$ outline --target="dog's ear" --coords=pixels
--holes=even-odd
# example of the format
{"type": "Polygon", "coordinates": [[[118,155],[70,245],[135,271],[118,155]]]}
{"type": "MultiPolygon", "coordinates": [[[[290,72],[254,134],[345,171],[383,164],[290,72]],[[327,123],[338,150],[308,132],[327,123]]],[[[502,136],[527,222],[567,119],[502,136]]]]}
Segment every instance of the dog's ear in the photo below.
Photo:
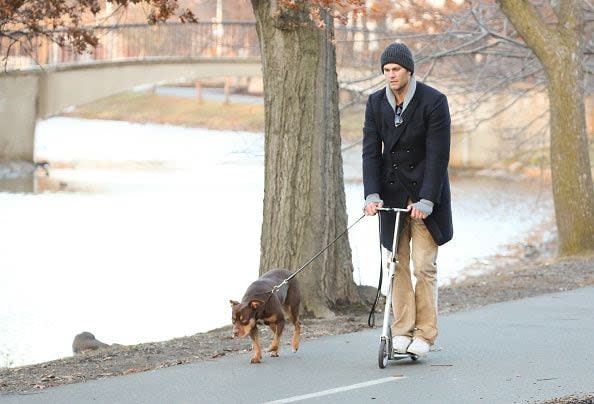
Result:
{"type": "Polygon", "coordinates": [[[231,307],[233,307],[240,304],[239,302],[232,300],[230,300],[231,307]]]}
{"type": "Polygon", "coordinates": [[[250,301],[250,307],[255,310],[259,308],[261,305],[265,303],[263,300],[258,299],[254,299],[250,301]]]}

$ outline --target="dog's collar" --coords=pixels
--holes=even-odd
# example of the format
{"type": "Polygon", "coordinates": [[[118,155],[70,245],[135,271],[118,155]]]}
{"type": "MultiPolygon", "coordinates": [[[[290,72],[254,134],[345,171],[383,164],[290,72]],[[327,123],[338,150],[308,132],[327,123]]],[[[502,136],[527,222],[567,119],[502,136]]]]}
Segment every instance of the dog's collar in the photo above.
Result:
{"type": "Polygon", "coordinates": [[[256,321],[263,319],[265,310],[269,300],[272,297],[273,293],[271,292],[267,292],[267,297],[264,299],[264,303],[257,309],[255,309],[255,317],[256,321]]]}

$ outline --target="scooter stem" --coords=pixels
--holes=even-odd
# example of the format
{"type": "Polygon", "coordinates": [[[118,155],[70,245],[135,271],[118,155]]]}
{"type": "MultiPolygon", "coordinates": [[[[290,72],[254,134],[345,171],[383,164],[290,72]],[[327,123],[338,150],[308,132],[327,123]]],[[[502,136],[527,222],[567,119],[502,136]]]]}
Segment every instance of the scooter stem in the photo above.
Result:
{"type": "Polygon", "coordinates": [[[389,331],[389,327],[391,327],[390,318],[392,307],[392,291],[393,281],[396,269],[397,262],[397,250],[400,219],[401,210],[396,210],[395,228],[394,233],[392,249],[389,259],[389,268],[387,280],[388,280],[387,284],[388,286],[387,290],[382,332],[381,339],[387,339],[390,334],[389,331]]]}

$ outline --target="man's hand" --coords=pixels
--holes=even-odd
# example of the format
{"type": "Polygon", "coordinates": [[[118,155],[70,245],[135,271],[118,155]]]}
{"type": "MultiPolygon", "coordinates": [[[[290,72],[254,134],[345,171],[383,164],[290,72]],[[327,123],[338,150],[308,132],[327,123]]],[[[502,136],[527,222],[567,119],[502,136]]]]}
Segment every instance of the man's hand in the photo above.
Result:
{"type": "Polygon", "coordinates": [[[379,207],[383,207],[383,203],[371,202],[365,205],[364,211],[365,215],[372,216],[377,214],[377,208],[379,207]]]}
{"type": "Polygon", "coordinates": [[[411,219],[424,219],[428,217],[432,212],[434,204],[430,201],[425,199],[421,199],[420,201],[415,203],[408,206],[411,212],[411,219]]]}
{"type": "Polygon", "coordinates": [[[371,194],[366,197],[364,211],[365,215],[372,216],[377,214],[377,208],[379,207],[383,207],[383,201],[379,196],[379,194],[371,194]]]}

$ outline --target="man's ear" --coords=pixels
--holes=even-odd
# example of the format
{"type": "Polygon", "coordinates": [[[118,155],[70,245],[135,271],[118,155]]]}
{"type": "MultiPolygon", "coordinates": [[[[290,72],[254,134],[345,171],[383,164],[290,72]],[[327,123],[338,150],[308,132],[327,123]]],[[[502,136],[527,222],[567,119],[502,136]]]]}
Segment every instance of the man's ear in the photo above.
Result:
{"type": "Polygon", "coordinates": [[[254,299],[250,301],[250,307],[255,310],[259,308],[261,305],[265,303],[263,300],[258,299],[254,299]]]}
{"type": "Polygon", "coordinates": [[[239,302],[232,300],[230,300],[231,307],[233,307],[240,304],[239,302]]]}

